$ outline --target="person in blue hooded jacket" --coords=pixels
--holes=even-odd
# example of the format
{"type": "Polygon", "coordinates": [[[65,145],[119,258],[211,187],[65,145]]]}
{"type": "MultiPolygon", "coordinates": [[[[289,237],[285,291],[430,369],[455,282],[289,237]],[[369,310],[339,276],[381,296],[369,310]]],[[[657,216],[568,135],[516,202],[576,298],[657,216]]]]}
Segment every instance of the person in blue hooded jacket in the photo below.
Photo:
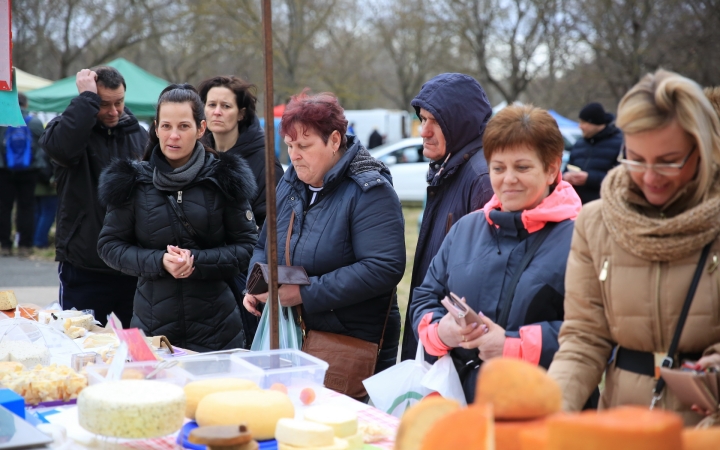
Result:
{"type": "MultiPolygon", "coordinates": [[[[285,173],[276,190],[278,262],[285,265],[285,250],[289,224],[293,220],[289,249],[290,264],[304,267],[311,282],[307,286],[283,285],[278,290],[279,303],[287,307],[301,305],[302,317],[307,329],[344,335],[379,344],[388,312],[391,308],[375,370],[378,372],[396,364],[400,330],[400,317],[394,289],[401,279],[405,269],[404,221],[399,200],[392,186],[390,173],[386,166],[373,158],[354,136],[346,134],[348,123],[336,97],[328,92],[311,96],[304,92],[292,98],[283,114],[281,132],[287,146],[292,165],[285,173]]],[[[266,241],[268,227],[263,227],[249,266],[267,262],[266,241]]],[[[267,292],[259,295],[246,294],[243,302],[247,310],[259,317],[258,302],[267,302],[267,292]]]]}
{"type": "Polygon", "coordinates": [[[451,355],[459,374],[468,403],[473,401],[478,370],[482,362],[500,356],[518,358],[548,368],[558,347],[558,334],[563,318],[565,268],[570,248],[575,219],[581,208],[581,201],[572,186],[561,178],[560,167],[564,141],[555,121],[546,111],[528,105],[507,107],[490,120],[484,135],[484,154],[488,162],[494,196],[480,211],[463,217],[451,229],[430,266],[422,285],[416,288],[412,308],[413,328],[428,353],[434,356],[451,355]],[[451,292],[462,298],[480,316],[481,322],[461,326],[441,303],[451,292]]]}
{"type": "Polygon", "coordinates": [[[410,308],[414,300],[413,292],[422,282],[432,259],[436,254],[451,226],[466,214],[483,207],[493,194],[488,175],[488,170],[482,150],[482,140],[485,127],[492,114],[492,109],[486,94],[480,84],[470,76],[457,73],[445,73],[435,77],[423,85],[420,92],[411,102],[421,120],[424,156],[431,160],[427,176],[427,200],[419,233],[412,273],[401,355],[402,360],[416,358],[417,341],[411,325],[410,308]]]}

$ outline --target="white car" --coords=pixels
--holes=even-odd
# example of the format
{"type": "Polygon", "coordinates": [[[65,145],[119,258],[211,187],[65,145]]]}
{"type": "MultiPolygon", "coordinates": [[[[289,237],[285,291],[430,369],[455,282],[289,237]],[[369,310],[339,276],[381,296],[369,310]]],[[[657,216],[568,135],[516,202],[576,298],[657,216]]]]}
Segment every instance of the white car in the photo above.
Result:
{"type": "Polygon", "coordinates": [[[391,172],[394,188],[401,201],[423,202],[425,198],[427,186],[426,175],[429,168],[429,160],[423,156],[423,138],[407,138],[392,144],[387,144],[373,149],[369,151],[372,156],[387,165],[391,172]]]}

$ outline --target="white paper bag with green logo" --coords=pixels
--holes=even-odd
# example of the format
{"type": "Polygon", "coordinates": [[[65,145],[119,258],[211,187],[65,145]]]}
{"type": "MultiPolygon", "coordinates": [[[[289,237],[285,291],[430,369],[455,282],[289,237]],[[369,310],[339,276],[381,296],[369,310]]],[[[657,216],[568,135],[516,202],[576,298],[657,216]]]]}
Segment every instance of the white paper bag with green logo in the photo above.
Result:
{"type": "Polygon", "coordinates": [[[365,387],[374,406],[378,409],[399,418],[411,406],[432,392],[421,384],[422,379],[431,367],[424,359],[423,345],[419,342],[415,360],[406,360],[379,373],[363,381],[365,387]]]}
{"type": "Polygon", "coordinates": [[[440,358],[433,364],[431,369],[426,373],[421,382],[422,385],[434,392],[438,392],[442,397],[455,400],[463,407],[467,406],[465,395],[456,368],[449,353],[440,358]]]}

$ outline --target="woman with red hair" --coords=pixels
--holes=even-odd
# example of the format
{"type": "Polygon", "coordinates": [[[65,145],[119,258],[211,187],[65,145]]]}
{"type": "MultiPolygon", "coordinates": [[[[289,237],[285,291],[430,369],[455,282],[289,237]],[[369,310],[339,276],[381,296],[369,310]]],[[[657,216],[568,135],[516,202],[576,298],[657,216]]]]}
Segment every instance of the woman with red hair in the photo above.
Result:
{"type": "MultiPolygon", "coordinates": [[[[278,290],[282,306],[301,306],[302,316],[308,330],[324,331],[353,337],[380,344],[389,307],[390,311],[376,372],[391,366],[396,360],[400,329],[400,318],[394,288],[402,278],[405,268],[404,222],[400,203],[392,185],[390,173],[386,166],[373,158],[354,136],[346,134],[348,123],[336,97],[328,92],[310,96],[304,91],[291,99],[283,115],[280,133],[284,138],[292,164],[277,187],[277,226],[278,260],[284,263],[289,223],[293,220],[289,249],[290,264],[303,267],[311,278],[308,286],[284,285],[278,290]]],[[[262,230],[249,267],[257,262],[266,263],[266,229],[262,230]]],[[[257,315],[258,302],[267,302],[267,293],[259,295],[246,295],[243,302],[247,310],[257,315]]]]}

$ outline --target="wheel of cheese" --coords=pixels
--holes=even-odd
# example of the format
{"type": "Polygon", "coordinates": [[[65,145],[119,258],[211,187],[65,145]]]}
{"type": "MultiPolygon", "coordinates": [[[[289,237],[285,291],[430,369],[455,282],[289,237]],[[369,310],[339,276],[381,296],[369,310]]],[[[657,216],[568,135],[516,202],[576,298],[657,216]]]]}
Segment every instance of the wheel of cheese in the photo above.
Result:
{"type": "Polygon", "coordinates": [[[207,395],[199,402],[195,415],[197,423],[201,426],[246,424],[256,440],[265,440],[274,438],[275,429],[279,420],[283,418],[294,418],[295,414],[294,407],[289,397],[285,394],[277,391],[265,390],[247,390],[243,391],[234,391],[220,392],[207,395]]]}
{"type": "Polygon", "coordinates": [[[544,418],[539,420],[519,421],[505,421],[495,420],[495,440],[496,448],[504,450],[521,450],[521,434],[523,431],[537,429],[544,429],[546,425],[544,418]]]}
{"type": "Polygon", "coordinates": [[[395,450],[420,450],[422,439],[432,426],[436,422],[445,416],[460,409],[460,405],[456,401],[447,399],[440,397],[430,397],[424,399],[407,410],[402,416],[395,441],[395,450]]]}
{"type": "Polygon", "coordinates": [[[720,449],[720,427],[714,427],[703,429],[684,429],[682,437],[683,441],[683,450],[716,450],[720,449]]]}
{"type": "Polygon", "coordinates": [[[181,428],[184,420],[185,402],[185,395],[181,387],[168,383],[145,380],[122,380],[118,381],[101,383],[86,388],[80,393],[77,403],[79,423],[85,429],[93,433],[104,436],[132,439],[142,439],[158,437],[173,433],[181,428]]]}
{"type": "Polygon", "coordinates": [[[344,438],[348,438],[358,433],[358,418],[356,413],[347,409],[329,406],[315,406],[307,409],[304,414],[305,420],[322,424],[329,426],[334,429],[334,437],[344,438]]]}
{"type": "Polygon", "coordinates": [[[556,382],[547,375],[546,371],[542,368],[521,360],[512,358],[495,358],[483,363],[477,380],[475,403],[492,403],[495,419],[506,420],[524,420],[540,418],[560,411],[562,404],[562,392],[556,382]]]}
{"type": "Polygon", "coordinates": [[[675,450],[682,449],[682,435],[683,421],[676,413],[629,406],[596,412],[592,411],[571,415],[558,415],[548,419],[548,449],[557,450],[573,450],[581,448],[585,450],[675,450]]]}
{"type": "Polygon", "coordinates": [[[202,380],[188,383],[184,388],[187,401],[185,416],[190,419],[195,419],[196,409],[201,399],[210,394],[219,392],[243,390],[260,390],[259,386],[254,381],[236,378],[220,378],[222,379],[202,380]]]}
{"type": "Polygon", "coordinates": [[[422,439],[421,450],[436,450],[440,449],[457,450],[462,449],[485,450],[495,450],[495,439],[494,434],[492,406],[488,404],[474,404],[469,407],[452,412],[437,420],[422,439]]]}
{"type": "Polygon", "coordinates": [[[542,427],[532,428],[520,431],[521,450],[548,450],[548,432],[547,423],[542,427]]]}

